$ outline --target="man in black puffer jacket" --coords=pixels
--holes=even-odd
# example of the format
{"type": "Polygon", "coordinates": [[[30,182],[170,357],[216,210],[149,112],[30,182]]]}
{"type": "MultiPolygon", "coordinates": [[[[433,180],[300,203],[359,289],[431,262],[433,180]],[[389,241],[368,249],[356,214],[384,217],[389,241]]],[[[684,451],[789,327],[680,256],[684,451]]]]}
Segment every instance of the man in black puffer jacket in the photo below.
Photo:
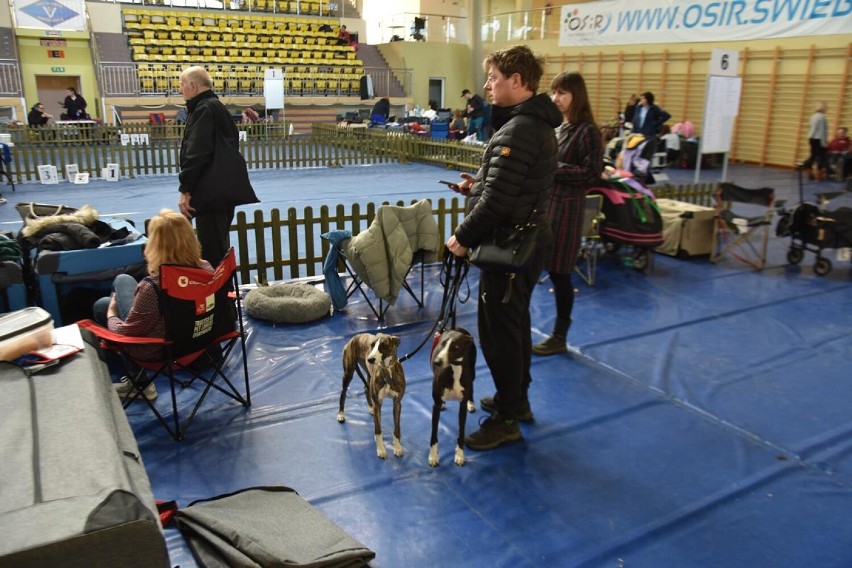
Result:
{"type": "Polygon", "coordinates": [[[473,450],[489,450],[522,437],[517,421],[533,420],[527,396],[530,380],[531,346],[530,297],[550,252],[550,233],[544,215],[555,169],[557,148],[554,130],[562,121],[561,113],[546,94],[536,94],[543,71],[542,62],[525,46],[512,46],[488,55],[484,63],[487,74],[485,89],[493,99],[495,133],[486,147],[479,172],[474,176],[463,174],[457,190],[469,198],[467,216],[447,242],[448,249],[457,256],[465,256],[469,250],[497,231],[507,231],[530,218],[540,225],[538,250],[528,270],[517,274],[480,271],[478,326],[481,349],[492,375],[497,395],[482,399],[482,408],[493,413],[478,430],[466,438],[466,445],[473,450]]]}
{"type": "Polygon", "coordinates": [[[179,154],[180,172],[180,196],[178,204],[180,212],[189,219],[195,218],[198,238],[201,244],[203,258],[215,266],[221,262],[230,247],[229,231],[236,205],[259,202],[249,182],[246,163],[239,152],[238,131],[230,113],[213,91],[211,77],[204,67],[193,66],[183,71],[179,79],[181,94],[186,101],[188,116],[179,154]]]}

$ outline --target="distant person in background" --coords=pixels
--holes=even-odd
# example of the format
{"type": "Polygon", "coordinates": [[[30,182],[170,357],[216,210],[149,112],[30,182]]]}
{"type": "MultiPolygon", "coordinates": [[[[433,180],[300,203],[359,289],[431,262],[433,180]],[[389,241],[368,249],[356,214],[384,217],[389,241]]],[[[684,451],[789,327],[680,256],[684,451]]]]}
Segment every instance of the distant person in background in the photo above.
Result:
{"type": "Polygon", "coordinates": [[[567,335],[572,322],[572,314],[575,296],[572,275],[579,255],[585,211],[586,192],[600,182],[603,165],[603,153],[602,140],[592,110],[584,79],[578,72],[564,72],[557,75],[551,83],[552,100],[562,115],[563,122],[556,128],[557,150],[557,165],[547,207],[547,217],[553,232],[554,243],[553,252],[546,266],[553,284],[556,314],[553,330],[546,340],[532,346],[532,353],[541,357],[567,352],[567,335]]]}
{"type": "Polygon", "coordinates": [[[374,105],[370,114],[370,125],[383,125],[387,123],[390,115],[390,102],[388,97],[381,97],[374,105]]]}
{"type": "Polygon", "coordinates": [[[66,91],[66,96],[63,104],[65,119],[70,120],[84,120],[88,119],[88,114],[86,113],[87,103],[85,99],[80,95],[79,95],[74,87],[69,87],[66,91]]]}
{"type": "Polygon", "coordinates": [[[466,134],[466,127],[464,119],[464,115],[463,111],[459,109],[455,109],[453,112],[453,119],[450,125],[450,129],[453,134],[453,138],[459,139],[463,138],[466,134]]]}
{"type": "Polygon", "coordinates": [[[636,109],[639,99],[635,94],[631,94],[629,99],[625,107],[623,115],[624,115],[623,119],[625,123],[633,123],[635,117],[635,113],[636,109]]]}
{"type": "Polygon", "coordinates": [[[341,25],[338,34],[337,41],[338,45],[347,45],[345,46],[351,45],[351,38],[350,34],[347,30],[346,25],[341,25]]]}
{"type": "Polygon", "coordinates": [[[426,118],[431,122],[437,118],[438,114],[438,106],[436,100],[430,100],[427,109],[423,111],[422,116],[426,118]]]}
{"type": "Polygon", "coordinates": [[[207,70],[199,66],[192,66],[182,72],[179,79],[180,91],[187,104],[188,117],[179,151],[179,211],[188,219],[194,219],[204,258],[215,264],[221,263],[230,247],[230,228],[237,205],[259,202],[250,183],[246,163],[239,152],[238,130],[230,113],[212,89],[212,80],[207,70]]]}
{"type": "Polygon", "coordinates": [[[659,132],[663,124],[671,118],[670,114],[658,106],[654,104],[654,95],[650,92],[644,92],[639,97],[639,103],[635,111],[633,122],[633,132],[643,134],[646,139],[654,138],[659,132]]]}
{"type": "Polygon", "coordinates": [[[465,116],[468,118],[468,134],[474,134],[475,132],[478,141],[485,141],[484,122],[484,101],[479,95],[471,93],[469,89],[464,89],[462,95],[467,101],[465,116]]]}
{"type": "Polygon", "coordinates": [[[845,127],[838,127],[835,136],[827,145],[829,170],[836,180],[840,181],[845,180],[849,172],[848,169],[850,141],[845,127]]]}
{"type": "Polygon", "coordinates": [[[828,141],[827,136],[828,128],[825,114],[827,109],[826,102],[820,102],[810,119],[810,124],[808,136],[810,147],[810,156],[803,164],[809,179],[815,179],[815,175],[813,171],[813,166],[817,166],[817,175],[820,179],[824,179],[826,175],[827,164],[826,159],[826,148],[828,141]]]}
{"type": "Polygon", "coordinates": [[[47,126],[49,121],[53,116],[45,112],[43,103],[37,102],[31,109],[28,115],[28,125],[32,127],[40,127],[47,126]]]}
{"type": "Polygon", "coordinates": [[[660,138],[664,145],[666,153],[666,160],[667,164],[673,164],[677,162],[680,155],[680,135],[672,131],[672,129],[667,125],[663,125],[660,138]]]}

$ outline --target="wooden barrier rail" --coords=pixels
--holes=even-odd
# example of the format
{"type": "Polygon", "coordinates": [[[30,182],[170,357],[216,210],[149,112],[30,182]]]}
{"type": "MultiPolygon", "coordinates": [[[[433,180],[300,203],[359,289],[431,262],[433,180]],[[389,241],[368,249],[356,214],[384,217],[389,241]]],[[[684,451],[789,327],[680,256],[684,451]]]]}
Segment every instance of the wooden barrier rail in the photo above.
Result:
{"type": "MultiPolygon", "coordinates": [[[[321,206],[318,211],[309,206],[300,212],[295,208],[289,208],[283,213],[277,209],[266,212],[258,210],[249,215],[241,211],[237,213],[236,222],[231,228],[237,254],[238,270],[241,283],[280,281],[289,279],[319,276],[322,272],[322,264],[330,248],[328,242],[320,236],[331,230],[349,230],[354,236],[369,226],[373,219],[378,205],[369,202],[364,208],[354,203],[348,211],[342,203],[334,207],[321,206]]],[[[708,206],[712,206],[715,184],[707,184],[670,186],[655,188],[657,196],[708,206]]],[[[431,205],[444,243],[464,217],[464,201],[454,197],[449,200],[442,198],[431,205]]],[[[405,202],[397,201],[394,205],[405,206],[405,202]]]]}
{"type": "MultiPolygon", "coordinates": [[[[315,125],[310,135],[285,135],[283,129],[267,129],[265,124],[245,125],[246,136],[239,144],[250,170],[308,168],[418,161],[443,165],[449,168],[472,171],[478,169],[483,147],[462,144],[457,141],[440,140],[393,133],[382,130],[321,124],[315,125]]],[[[121,177],[170,174],[179,173],[179,151],[184,125],[127,125],[121,127],[81,124],[68,126],[41,128],[14,128],[8,130],[15,145],[9,171],[16,183],[39,181],[38,165],[55,165],[60,173],[70,164],[76,164],[80,173],[88,173],[94,179],[108,163],[118,163],[121,177]]]]}

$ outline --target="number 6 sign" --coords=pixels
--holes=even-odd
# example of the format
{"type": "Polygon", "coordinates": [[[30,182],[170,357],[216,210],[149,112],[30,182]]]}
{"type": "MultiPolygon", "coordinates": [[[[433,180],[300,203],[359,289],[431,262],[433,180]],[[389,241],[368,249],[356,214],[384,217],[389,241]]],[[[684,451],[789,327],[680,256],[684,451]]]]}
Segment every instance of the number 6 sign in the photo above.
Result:
{"type": "Polygon", "coordinates": [[[718,76],[729,76],[734,77],[738,75],[738,51],[714,48],[711,54],[711,59],[708,74],[718,76]]]}

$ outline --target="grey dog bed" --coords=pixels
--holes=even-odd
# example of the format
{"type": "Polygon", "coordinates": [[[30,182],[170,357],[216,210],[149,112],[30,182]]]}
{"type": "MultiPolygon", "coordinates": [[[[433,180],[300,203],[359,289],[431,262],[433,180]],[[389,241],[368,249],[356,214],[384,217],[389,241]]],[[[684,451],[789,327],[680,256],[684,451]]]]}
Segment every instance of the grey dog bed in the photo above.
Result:
{"type": "Polygon", "coordinates": [[[313,321],[329,314],[331,306],[331,297],[325,292],[308,284],[281,283],[276,285],[260,287],[250,290],[247,294],[244,302],[246,311],[252,317],[277,323],[303,323],[313,321]]]}

